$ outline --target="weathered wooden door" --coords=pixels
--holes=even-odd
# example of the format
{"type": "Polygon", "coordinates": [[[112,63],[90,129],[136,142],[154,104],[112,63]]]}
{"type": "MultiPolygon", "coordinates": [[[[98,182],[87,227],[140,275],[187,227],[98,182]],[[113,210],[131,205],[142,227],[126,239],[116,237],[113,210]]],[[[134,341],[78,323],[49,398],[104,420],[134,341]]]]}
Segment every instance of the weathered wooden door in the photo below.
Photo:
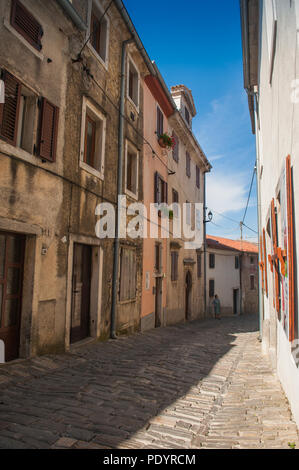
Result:
{"type": "Polygon", "coordinates": [[[4,341],[5,345],[5,360],[8,361],[15,359],[19,356],[20,330],[21,316],[22,293],[23,275],[25,236],[0,232],[0,339],[4,341]]]}
{"type": "Polygon", "coordinates": [[[79,341],[89,336],[90,332],[90,297],[91,275],[91,246],[79,244],[74,244],[73,268],[72,289],[71,333],[71,343],[79,341]]]}

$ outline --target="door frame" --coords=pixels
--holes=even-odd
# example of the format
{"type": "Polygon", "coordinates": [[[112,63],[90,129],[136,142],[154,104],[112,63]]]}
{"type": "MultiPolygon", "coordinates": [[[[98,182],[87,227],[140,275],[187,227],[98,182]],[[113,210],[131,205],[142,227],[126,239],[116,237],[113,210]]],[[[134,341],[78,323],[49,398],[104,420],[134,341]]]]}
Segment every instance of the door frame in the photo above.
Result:
{"type": "Polygon", "coordinates": [[[192,295],[193,279],[192,274],[190,270],[187,270],[185,274],[185,320],[187,321],[191,319],[192,313],[192,308],[191,310],[192,302],[192,295]],[[188,286],[187,279],[189,275],[190,277],[190,283],[188,286]]]}
{"type": "Polygon", "coordinates": [[[67,287],[66,304],[65,329],[65,347],[66,351],[70,350],[71,345],[70,341],[71,327],[72,284],[73,276],[73,267],[74,243],[92,246],[91,247],[92,251],[91,260],[91,289],[92,294],[90,298],[90,338],[96,338],[100,337],[102,330],[102,293],[103,271],[103,250],[101,241],[97,238],[78,235],[70,234],[69,238],[68,257],[67,287]]]}
{"type": "MultiPolygon", "coordinates": [[[[9,361],[17,359],[20,357],[20,342],[21,332],[23,300],[23,292],[24,270],[25,253],[26,245],[26,235],[14,232],[9,232],[0,230],[0,235],[3,235],[7,240],[7,237],[14,237],[20,240],[21,244],[20,262],[16,263],[9,263],[8,261],[9,247],[5,241],[4,266],[4,274],[5,272],[4,283],[1,283],[1,285],[6,286],[6,280],[7,270],[14,267],[20,270],[20,275],[18,293],[16,294],[10,294],[16,297],[19,301],[18,310],[18,315],[17,322],[14,326],[5,328],[6,332],[3,332],[4,338],[6,333],[8,338],[10,336],[9,330],[12,330],[11,335],[15,335],[15,347],[17,351],[15,357],[9,359],[9,361]]],[[[4,316],[4,311],[5,299],[8,294],[6,293],[3,287],[2,294],[2,304],[0,310],[0,314],[2,311],[4,316]]],[[[5,362],[7,362],[7,355],[5,351],[5,362]]],[[[5,341],[3,338],[4,343],[5,345],[5,341]]],[[[1,322],[1,315],[0,320],[1,322]]],[[[0,328],[1,330],[1,323],[0,328]]]]}

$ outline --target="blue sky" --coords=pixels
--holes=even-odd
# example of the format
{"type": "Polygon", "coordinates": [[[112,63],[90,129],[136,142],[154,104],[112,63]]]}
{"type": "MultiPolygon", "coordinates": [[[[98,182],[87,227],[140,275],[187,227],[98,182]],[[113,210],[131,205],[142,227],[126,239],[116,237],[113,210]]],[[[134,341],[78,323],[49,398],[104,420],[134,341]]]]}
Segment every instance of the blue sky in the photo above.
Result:
{"type": "MultiPolygon", "coordinates": [[[[123,0],[134,24],[151,59],[155,61],[168,87],[179,84],[184,84],[192,90],[198,114],[193,122],[193,130],[197,138],[213,167],[211,174],[207,176],[207,205],[214,213],[213,223],[206,225],[209,234],[231,238],[240,238],[240,229],[238,224],[243,218],[248,196],[255,160],[255,140],[252,134],[246,95],[243,86],[242,54],[239,4],[239,0],[215,0],[211,3],[204,0],[188,0],[184,3],[174,0],[153,0],[149,2],[133,0],[123,0]]],[[[255,182],[245,222],[252,229],[257,230],[256,186],[255,182]]],[[[255,242],[256,234],[245,228],[243,237],[255,242]]]]}

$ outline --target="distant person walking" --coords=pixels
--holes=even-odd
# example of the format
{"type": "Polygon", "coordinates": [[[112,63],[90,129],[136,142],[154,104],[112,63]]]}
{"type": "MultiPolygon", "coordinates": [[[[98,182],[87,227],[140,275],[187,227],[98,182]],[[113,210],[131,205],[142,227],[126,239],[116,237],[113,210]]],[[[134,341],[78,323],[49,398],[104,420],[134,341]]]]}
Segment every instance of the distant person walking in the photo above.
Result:
{"type": "Polygon", "coordinates": [[[220,301],[217,294],[215,297],[212,303],[214,308],[215,319],[221,319],[220,312],[221,314],[221,306],[220,301]]]}

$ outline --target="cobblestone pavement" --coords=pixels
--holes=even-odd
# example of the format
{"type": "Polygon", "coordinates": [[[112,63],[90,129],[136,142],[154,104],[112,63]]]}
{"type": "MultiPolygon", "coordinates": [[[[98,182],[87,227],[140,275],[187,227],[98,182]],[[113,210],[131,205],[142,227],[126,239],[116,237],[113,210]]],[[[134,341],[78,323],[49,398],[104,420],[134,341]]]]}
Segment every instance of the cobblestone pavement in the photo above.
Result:
{"type": "Polygon", "coordinates": [[[0,366],[0,448],[122,448],[164,448],[168,449],[217,448],[288,448],[288,442],[299,444],[298,430],[292,419],[288,403],[277,378],[271,370],[268,359],[262,355],[257,330],[257,318],[244,316],[233,318],[225,318],[220,321],[209,320],[155,330],[146,333],[81,347],[75,352],[59,356],[47,356],[0,366]]]}

